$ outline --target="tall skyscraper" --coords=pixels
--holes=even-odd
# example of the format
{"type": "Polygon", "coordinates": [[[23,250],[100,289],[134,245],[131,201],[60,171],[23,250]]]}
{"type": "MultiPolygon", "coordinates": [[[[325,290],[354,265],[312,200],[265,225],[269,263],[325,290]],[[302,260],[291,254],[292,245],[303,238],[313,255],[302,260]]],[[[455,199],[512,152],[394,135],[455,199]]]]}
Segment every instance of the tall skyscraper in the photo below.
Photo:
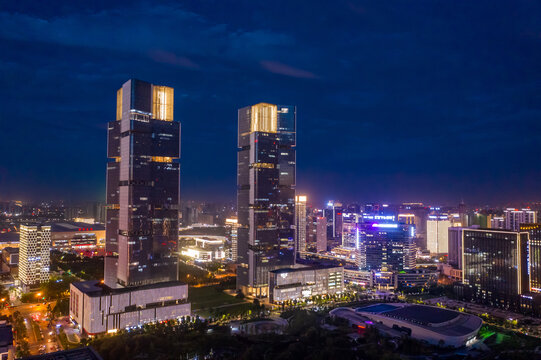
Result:
{"type": "Polygon", "coordinates": [[[178,161],[180,154],[180,123],[173,120],[174,88],[155,85],[138,80],[129,80],[117,91],[117,102],[116,121],[109,122],[108,131],[108,156],[110,160],[107,167],[107,205],[105,283],[112,288],[155,283],[177,279],[178,266],[176,257],[172,256],[172,251],[177,249],[178,233],[178,215],[180,167],[178,161]]]}
{"type": "Polygon", "coordinates": [[[415,229],[414,225],[410,225],[393,222],[366,222],[359,225],[359,244],[356,262],[361,270],[366,270],[401,271],[407,269],[413,269],[415,266],[415,250],[414,243],[415,229]]]}
{"type": "Polygon", "coordinates": [[[300,258],[304,258],[306,253],[307,231],[307,223],[306,206],[307,198],[304,194],[300,196],[296,196],[295,209],[295,239],[296,249],[298,254],[300,258]]]}
{"type": "Polygon", "coordinates": [[[522,209],[520,210],[512,208],[507,208],[509,209],[504,210],[505,224],[505,228],[510,230],[517,231],[519,230],[521,224],[526,223],[532,224],[537,222],[536,211],[529,209],[522,209]]]}
{"type": "Polygon", "coordinates": [[[19,279],[26,290],[49,280],[50,266],[51,227],[42,225],[41,226],[31,225],[20,225],[19,264],[19,279]]]}
{"type": "Polygon", "coordinates": [[[318,253],[322,252],[327,251],[327,218],[325,217],[317,217],[316,234],[316,252],[318,253]]]}
{"type": "Polygon", "coordinates": [[[180,123],[173,120],[173,89],[133,79],[123,84],[117,93],[117,103],[116,120],[108,124],[108,158],[107,173],[106,250],[104,284],[97,280],[74,283],[70,284],[70,316],[83,332],[90,334],[113,332],[151,322],[158,322],[190,315],[191,307],[187,301],[188,286],[178,281],[178,262],[172,251],[177,251],[178,233],[180,130],[180,123]]]}
{"type": "Polygon", "coordinates": [[[293,265],[295,261],[294,225],[295,221],[296,139],[296,108],[292,106],[277,105],[265,103],[255,104],[238,110],[238,145],[237,198],[239,227],[238,232],[238,259],[237,288],[250,295],[261,297],[268,297],[269,271],[279,268],[293,265]]]}

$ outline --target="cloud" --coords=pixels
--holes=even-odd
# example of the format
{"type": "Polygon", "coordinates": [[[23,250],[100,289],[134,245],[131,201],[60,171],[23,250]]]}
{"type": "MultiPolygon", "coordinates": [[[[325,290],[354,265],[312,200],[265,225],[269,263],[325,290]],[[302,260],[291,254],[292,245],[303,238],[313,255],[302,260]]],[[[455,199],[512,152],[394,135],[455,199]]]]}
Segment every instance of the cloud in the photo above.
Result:
{"type": "Polygon", "coordinates": [[[315,79],[319,77],[316,74],[302,69],[295,68],[291,66],[279,62],[273,61],[265,61],[260,62],[261,66],[266,70],[273,73],[298,78],[315,79]]]}
{"type": "Polygon", "coordinates": [[[151,51],[149,55],[154,61],[167,64],[178,66],[191,69],[199,69],[199,65],[194,62],[188,58],[184,56],[178,56],[173,53],[167,51],[159,50],[151,51]]]}

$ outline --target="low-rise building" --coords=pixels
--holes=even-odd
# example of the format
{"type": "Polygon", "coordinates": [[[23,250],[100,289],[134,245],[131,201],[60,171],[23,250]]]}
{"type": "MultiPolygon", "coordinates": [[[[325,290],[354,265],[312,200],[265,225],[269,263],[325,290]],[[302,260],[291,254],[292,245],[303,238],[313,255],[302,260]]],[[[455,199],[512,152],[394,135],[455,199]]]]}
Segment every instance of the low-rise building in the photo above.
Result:
{"type": "Polygon", "coordinates": [[[105,229],[104,225],[98,224],[92,224],[76,222],[64,222],[60,223],[55,223],[51,225],[51,248],[62,251],[73,251],[80,252],[104,248],[105,242],[105,229]]]}
{"type": "Polygon", "coordinates": [[[201,236],[199,237],[194,237],[190,238],[182,237],[183,246],[182,247],[181,254],[191,257],[195,260],[204,262],[221,261],[225,259],[225,250],[224,246],[225,242],[225,238],[220,236],[201,236]]]}
{"type": "Polygon", "coordinates": [[[482,325],[482,319],[476,316],[451,310],[441,308],[422,305],[416,305],[401,303],[396,303],[390,304],[384,303],[359,308],[355,309],[355,313],[367,318],[372,322],[376,324],[382,324],[388,328],[419,340],[425,341],[433,345],[444,346],[459,347],[473,343],[478,332],[482,325]]]}
{"type": "Polygon", "coordinates": [[[388,272],[369,270],[365,270],[349,269],[347,267],[344,271],[345,282],[369,288],[373,287],[390,289],[394,288],[398,289],[406,287],[427,287],[433,284],[437,283],[438,273],[435,269],[417,269],[405,270],[398,272],[388,272]]]}
{"type": "Polygon", "coordinates": [[[270,294],[269,299],[271,303],[278,303],[309,298],[316,295],[332,295],[341,293],[344,289],[344,271],[343,267],[337,266],[323,266],[315,265],[311,266],[298,268],[283,268],[274,270],[269,272],[269,290],[270,294]]]}
{"type": "Polygon", "coordinates": [[[91,335],[103,333],[112,333],[119,330],[138,326],[148,323],[180,318],[191,315],[191,306],[188,302],[188,285],[176,281],[125,288],[111,288],[97,281],[85,281],[70,284],[70,319],[78,325],[81,331],[91,335]]]}

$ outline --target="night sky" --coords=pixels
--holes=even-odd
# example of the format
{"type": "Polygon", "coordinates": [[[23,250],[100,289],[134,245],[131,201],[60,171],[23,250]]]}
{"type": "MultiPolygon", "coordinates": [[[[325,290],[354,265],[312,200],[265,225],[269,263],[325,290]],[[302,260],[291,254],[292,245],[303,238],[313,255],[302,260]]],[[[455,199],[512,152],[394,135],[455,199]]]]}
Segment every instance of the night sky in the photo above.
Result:
{"type": "Polygon", "coordinates": [[[484,204],[541,199],[541,3],[537,1],[351,1],[211,1],[155,2],[71,1],[61,2],[0,0],[0,123],[0,199],[105,199],[106,123],[115,117],[116,91],[129,77],[175,87],[175,118],[182,122],[182,197],[197,200],[234,200],[236,192],[236,148],[237,108],[263,101],[297,106],[297,189],[319,202],[334,198],[346,201],[419,201],[455,204],[461,201],[484,204]]]}

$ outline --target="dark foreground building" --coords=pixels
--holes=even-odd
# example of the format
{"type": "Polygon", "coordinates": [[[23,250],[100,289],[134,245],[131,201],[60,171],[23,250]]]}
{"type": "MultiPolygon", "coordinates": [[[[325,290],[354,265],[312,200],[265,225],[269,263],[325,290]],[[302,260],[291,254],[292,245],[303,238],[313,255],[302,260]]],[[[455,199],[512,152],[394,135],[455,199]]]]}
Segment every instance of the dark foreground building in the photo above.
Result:
{"type": "Polygon", "coordinates": [[[292,266],[295,262],[294,226],[295,206],[296,155],[295,151],[296,139],[296,108],[292,106],[276,105],[264,103],[255,104],[238,110],[238,175],[237,179],[238,191],[237,195],[238,209],[238,257],[237,288],[246,294],[261,297],[268,297],[269,270],[292,266]]]}

